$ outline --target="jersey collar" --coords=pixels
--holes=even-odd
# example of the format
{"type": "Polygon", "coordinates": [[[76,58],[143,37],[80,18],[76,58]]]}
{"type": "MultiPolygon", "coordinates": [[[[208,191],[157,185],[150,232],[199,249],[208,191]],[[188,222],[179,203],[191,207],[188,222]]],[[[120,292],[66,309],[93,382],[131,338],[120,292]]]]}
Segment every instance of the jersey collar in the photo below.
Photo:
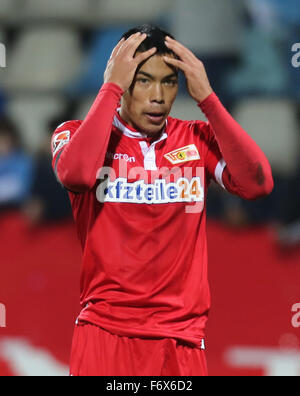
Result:
{"type": "MultiPolygon", "coordinates": [[[[113,121],[113,125],[117,128],[126,136],[130,138],[151,140],[147,134],[140,132],[137,131],[128,125],[121,117],[119,111],[120,113],[120,108],[118,108],[113,121]]],[[[160,138],[156,143],[160,141],[164,140],[167,138],[166,127],[165,128],[160,138]]],[[[167,125],[167,119],[166,121],[166,125],[167,125]]]]}

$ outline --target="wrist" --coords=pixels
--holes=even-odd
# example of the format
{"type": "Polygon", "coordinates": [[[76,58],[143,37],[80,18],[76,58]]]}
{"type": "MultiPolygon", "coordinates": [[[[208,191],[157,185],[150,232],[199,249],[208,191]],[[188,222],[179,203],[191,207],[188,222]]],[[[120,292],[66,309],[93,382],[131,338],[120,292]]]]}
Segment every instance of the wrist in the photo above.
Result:
{"type": "Polygon", "coordinates": [[[102,90],[108,88],[108,89],[112,89],[116,90],[123,95],[125,91],[121,85],[122,84],[116,83],[118,82],[109,81],[105,81],[102,86],[101,89],[102,90]]]}
{"type": "Polygon", "coordinates": [[[221,108],[223,107],[223,106],[215,92],[213,91],[207,98],[200,103],[198,103],[198,106],[208,119],[217,111],[221,108]]]}
{"type": "Polygon", "coordinates": [[[210,86],[209,88],[208,88],[204,91],[198,94],[195,98],[196,102],[199,104],[203,103],[214,91],[213,90],[210,86]]]}

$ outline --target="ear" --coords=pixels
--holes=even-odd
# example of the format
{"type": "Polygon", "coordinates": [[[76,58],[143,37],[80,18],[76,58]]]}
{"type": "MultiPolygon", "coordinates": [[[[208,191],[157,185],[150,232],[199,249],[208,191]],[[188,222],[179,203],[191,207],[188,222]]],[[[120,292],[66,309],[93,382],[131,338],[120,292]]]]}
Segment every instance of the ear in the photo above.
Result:
{"type": "Polygon", "coordinates": [[[129,90],[125,91],[122,97],[121,98],[121,102],[120,100],[121,107],[127,107],[127,103],[130,99],[132,95],[130,92],[130,88],[129,90]]]}

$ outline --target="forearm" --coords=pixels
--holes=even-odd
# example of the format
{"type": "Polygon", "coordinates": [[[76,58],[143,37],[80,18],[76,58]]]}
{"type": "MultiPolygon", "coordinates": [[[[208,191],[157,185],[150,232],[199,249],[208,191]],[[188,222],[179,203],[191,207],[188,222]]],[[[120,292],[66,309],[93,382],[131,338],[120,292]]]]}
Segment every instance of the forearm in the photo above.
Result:
{"type": "Polygon", "coordinates": [[[122,89],[116,85],[110,83],[103,85],[85,119],[74,135],[70,142],[64,149],[61,154],[57,164],[57,175],[62,184],[67,188],[73,191],[80,192],[90,189],[94,186],[98,169],[103,165],[111,133],[114,115],[123,93],[122,89]]]}
{"type": "Polygon", "coordinates": [[[227,111],[217,97],[214,93],[198,105],[206,116],[213,130],[221,152],[227,165],[227,168],[240,196],[247,199],[254,199],[269,194],[273,188],[273,180],[271,168],[268,160],[263,152],[254,141],[233,118],[227,111]]]}

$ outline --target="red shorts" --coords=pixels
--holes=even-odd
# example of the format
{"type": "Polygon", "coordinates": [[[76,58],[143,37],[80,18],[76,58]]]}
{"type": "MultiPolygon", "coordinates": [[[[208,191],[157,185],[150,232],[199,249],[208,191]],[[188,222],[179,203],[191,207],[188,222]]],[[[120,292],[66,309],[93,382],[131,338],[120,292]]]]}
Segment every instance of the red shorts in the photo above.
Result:
{"type": "Polygon", "coordinates": [[[172,338],[152,339],[132,338],[112,334],[97,326],[89,324],[78,324],[75,328],[71,355],[70,370],[70,376],[207,376],[207,366],[204,350],[187,346],[172,338]]]}

